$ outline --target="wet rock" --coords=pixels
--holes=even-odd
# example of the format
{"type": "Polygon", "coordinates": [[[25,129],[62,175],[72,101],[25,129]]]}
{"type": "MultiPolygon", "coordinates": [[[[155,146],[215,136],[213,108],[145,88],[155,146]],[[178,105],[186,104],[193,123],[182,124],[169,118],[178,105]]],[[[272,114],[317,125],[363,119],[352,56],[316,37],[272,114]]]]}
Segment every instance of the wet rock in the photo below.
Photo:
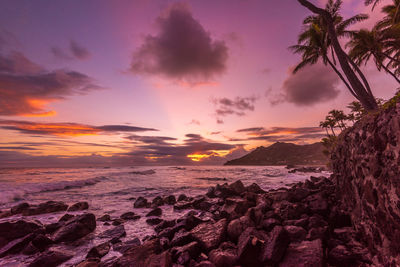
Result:
{"type": "Polygon", "coordinates": [[[30,242],[22,251],[21,253],[25,255],[31,255],[41,252],[30,242]]]}
{"type": "Polygon", "coordinates": [[[242,266],[262,266],[262,260],[260,256],[265,242],[268,238],[267,234],[261,231],[258,231],[254,228],[249,227],[240,236],[238,242],[238,253],[239,261],[242,266]]]}
{"type": "Polygon", "coordinates": [[[25,209],[22,211],[22,215],[27,216],[43,214],[57,212],[62,211],[66,211],[68,207],[64,202],[58,201],[47,201],[47,202],[39,204],[38,206],[30,206],[29,208],[25,209]]]}
{"type": "Polygon", "coordinates": [[[150,225],[157,225],[161,223],[162,221],[163,223],[163,220],[157,217],[148,217],[150,218],[146,219],[146,223],[150,225]]]}
{"type": "Polygon", "coordinates": [[[109,242],[105,242],[105,243],[100,244],[90,249],[86,257],[87,258],[101,258],[106,255],[109,251],[111,247],[110,243],[109,242]]]}
{"type": "Polygon", "coordinates": [[[76,267],[99,267],[100,259],[98,258],[89,258],[87,259],[86,259],[75,266],[76,267]]]}
{"type": "Polygon", "coordinates": [[[60,221],[56,223],[53,223],[45,225],[45,233],[48,234],[52,234],[59,229],[65,224],[65,221],[60,221]]]}
{"type": "Polygon", "coordinates": [[[21,203],[11,208],[10,212],[14,215],[15,214],[19,214],[28,209],[30,206],[29,204],[24,202],[25,203],[21,203]]]}
{"type": "Polygon", "coordinates": [[[308,206],[311,211],[311,212],[316,213],[322,215],[326,215],[328,211],[328,204],[326,200],[321,193],[317,193],[309,196],[303,200],[308,204],[308,206]]]}
{"type": "Polygon", "coordinates": [[[292,225],[301,227],[306,228],[307,228],[309,220],[309,218],[308,217],[304,217],[306,218],[302,218],[297,220],[287,220],[283,222],[283,225],[292,225]]]}
{"type": "Polygon", "coordinates": [[[152,200],[151,207],[155,208],[160,206],[164,205],[164,201],[162,197],[158,196],[156,197],[152,200]]]}
{"type": "Polygon", "coordinates": [[[242,198],[238,197],[226,198],[225,203],[221,210],[221,214],[223,217],[230,218],[230,219],[237,218],[245,214],[250,207],[252,206],[250,202],[242,198]]]}
{"type": "Polygon", "coordinates": [[[185,229],[181,229],[180,231],[176,232],[173,238],[170,243],[171,246],[173,247],[178,246],[182,246],[194,241],[194,239],[191,233],[186,231],[185,229]]]}
{"type": "Polygon", "coordinates": [[[83,237],[90,233],[94,231],[96,227],[96,220],[94,215],[90,213],[86,213],[78,216],[68,221],[59,229],[54,233],[52,238],[54,242],[58,243],[63,242],[71,242],[83,237]]]}
{"type": "Polygon", "coordinates": [[[108,214],[106,214],[102,216],[97,219],[98,221],[107,222],[105,221],[110,221],[111,220],[111,216],[108,214]]]}
{"type": "Polygon", "coordinates": [[[325,227],[311,228],[308,233],[306,237],[307,240],[322,239],[322,240],[326,238],[328,228],[326,225],[325,227]]]}
{"type": "Polygon", "coordinates": [[[270,231],[276,226],[281,224],[280,221],[274,218],[270,218],[263,220],[261,224],[261,227],[268,232],[270,231]]]}
{"type": "Polygon", "coordinates": [[[75,215],[70,214],[66,213],[68,214],[65,214],[60,218],[58,222],[65,222],[75,217],[75,215]]]}
{"type": "Polygon", "coordinates": [[[323,217],[318,215],[314,215],[309,218],[309,228],[315,228],[328,226],[328,224],[324,219],[323,217]]]}
{"type": "Polygon", "coordinates": [[[164,220],[164,221],[157,225],[154,229],[156,233],[160,233],[163,230],[169,227],[171,227],[175,226],[176,223],[175,220],[164,220]]]}
{"type": "Polygon", "coordinates": [[[48,250],[39,255],[38,257],[29,264],[29,267],[44,267],[42,266],[51,267],[55,267],[68,260],[73,257],[73,255],[64,251],[58,250],[48,250]]]}
{"type": "Polygon", "coordinates": [[[113,245],[113,250],[116,251],[117,251],[123,254],[132,247],[141,245],[139,238],[134,238],[134,239],[127,241],[123,242],[119,242],[113,245]]]}
{"type": "Polygon", "coordinates": [[[146,198],[142,197],[138,197],[134,203],[134,208],[145,208],[150,206],[150,205],[147,200],[146,198]]]}
{"type": "Polygon", "coordinates": [[[125,220],[121,218],[117,218],[113,220],[112,223],[113,226],[117,226],[122,224],[126,221],[125,220]]]}
{"type": "Polygon", "coordinates": [[[195,267],[215,267],[215,266],[212,262],[205,260],[207,261],[202,261],[196,264],[195,267]]]}
{"type": "Polygon", "coordinates": [[[289,236],[286,231],[282,226],[276,226],[271,232],[267,241],[264,245],[261,255],[261,262],[272,264],[277,264],[281,260],[285,253],[287,248],[290,241],[289,236]]]}
{"type": "Polygon", "coordinates": [[[237,248],[232,244],[227,243],[223,243],[218,249],[213,249],[215,250],[210,251],[209,256],[210,261],[217,267],[219,267],[234,266],[238,264],[237,248]]]}
{"type": "Polygon", "coordinates": [[[302,200],[311,194],[311,190],[307,189],[308,188],[296,187],[298,188],[293,188],[293,189],[289,191],[288,197],[288,201],[294,202],[298,202],[302,200]]]}
{"type": "Polygon", "coordinates": [[[213,187],[209,187],[207,191],[206,196],[210,198],[215,198],[216,196],[215,192],[215,188],[213,187]]]}
{"type": "Polygon", "coordinates": [[[179,201],[174,205],[174,210],[180,210],[192,208],[192,204],[193,204],[191,201],[183,200],[179,201]]]}
{"type": "Polygon", "coordinates": [[[188,199],[188,197],[184,194],[180,194],[178,197],[178,203],[180,201],[184,201],[188,199]]]}
{"type": "Polygon", "coordinates": [[[74,204],[68,208],[68,211],[72,212],[75,211],[79,211],[86,210],[90,207],[89,206],[88,202],[84,201],[86,202],[78,202],[74,204]]]}
{"type": "Polygon", "coordinates": [[[329,263],[335,266],[355,266],[357,262],[360,258],[356,255],[354,254],[344,246],[342,245],[338,245],[331,250],[329,251],[328,258],[329,263]]]}
{"type": "Polygon", "coordinates": [[[40,252],[42,252],[48,247],[52,244],[53,244],[53,241],[44,235],[43,234],[39,234],[34,237],[34,238],[31,242],[33,246],[37,248],[40,252]]]}
{"type": "Polygon", "coordinates": [[[23,237],[31,233],[38,232],[43,232],[44,230],[43,226],[35,222],[20,220],[16,221],[9,221],[0,223],[0,247],[4,246],[6,244],[10,241],[19,238],[23,237]]]}
{"type": "Polygon", "coordinates": [[[164,202],[169,205],[174,205],[176,203],[176,199],[174,195],[170,195],[164,198],[164,202]]]}
{"type": "Polygon", "coordinates": [[[127,213],[123,213],[120,217],[121,219],[126,220],[136,220],[140,219],[140,215],[137,215],[133,212],[125,212],[127,213]]]}
{"type": "Polygon", "coordinates": [[[292,242],[298,242],[304,240],[305,240],[307,233],[304,228],[298,226],[288,225],[286,226],[284,226],[284,228],[287,232],[289,237],[292,242]]]}
{"type": "MultiPolygon", "coordinates": [[[[114,266],[150,266],[148,262],[152,260],[150,259],[161,252],[161,248],[158,239],[153,239],[145,242],[141,245],[137,246],[133,246],[128,250],[115,262],[114,266]]],[[[164,266],[169,266],[165,264],[164,266]]],[[[156,264],[152,266],[157,266],[156,264]]],[[[162,264],[158,266],[163,266],[162,264]]]]}
{"type": "Polygon", "coordinates": [[[214,223],[212,222],[202,223],[197,226],[191,230],[192,235],[194,239],[198,241],[203,248],[207,251],[217,247],[224,239],[226,234],[227,222],[226,218],[214,223]]]}
{"type": "Polygon", "coordinates": [[[126,234],[125,229],[123,225],[120,225],[113,228],[114,229],[109,229],[105,231],[100,234],[99,233],[99,238],[118,239],[122,237],[126,236],[126,234]]]}
{"type": "Polygon", "coordinates": [[[233,191],[236,195],[239,195],[243,193],[246,189],[243,184],[241,180],[237,180],[236,182],[232,183],[229,185],[229,189],[233,191]]]}
{"type": "Polygon", "coordinates": [[[162,211],[161,208],[156,208],[150,211],[150,212],[146,214],[146,217],[157,216],[157,217],[162,215],[162,211]]]}
{"type": "Polygon", "coordinates": [[[246,187],[246,191],[251,192],[258,194],[265,193],[265,191],[260,188],[258,184],[254,183],[246,187]]]}
{"type": "Polygon", "coordinates": [[[247,216],[243,216],[239,218],[231,221],[228,225],[227,228],[227,232],[228,236],[232,241],[236,242],[245,229],[254,225],[253,221],[247,216]]]}
{"type": "Polygon", "coordinates": [[[13,215],[10,210],[2,210],[4,211],[0,211],[0,219],[12,216],[13,215]]]}
{"type": "Polygon", "coordinates": [[[0,249],[0,258],[1,258],[9,254],[15,254],[21,252],[29,243],[35,236],[36,235],[32,233],[25,236],[14,240],[10,242],[5,246],[0,249]]]}
{"type": "Polygon", "coordinates": [[[334,229],[333,234],[334,237],[346,243],[347,243],[354,238],[355,234],[353,228],[351,227],[342,227],[344,228],[340,228],[334,229]]]}
{"type": "Polygon", "coordinates": [[[323,267],[323,251],[322,244],[321,240],[318,239],[313,241],[304,241],[297,243],[293,243],[289,244],[288,249],[287,247],[286,253],[282,261],[279,266],[282,267],[306,267],[310,266],[317,267],[323,267]]]}
{"type": "Polygon", "coordinates": [[[188,264],[189,262],[192,258],[196,258],[200,253],[201,249],[199,244],[195,241],[180,247],[175,247],[171,249],[172,257],[173,261],[179,264],[184,265],[188,264]]]}

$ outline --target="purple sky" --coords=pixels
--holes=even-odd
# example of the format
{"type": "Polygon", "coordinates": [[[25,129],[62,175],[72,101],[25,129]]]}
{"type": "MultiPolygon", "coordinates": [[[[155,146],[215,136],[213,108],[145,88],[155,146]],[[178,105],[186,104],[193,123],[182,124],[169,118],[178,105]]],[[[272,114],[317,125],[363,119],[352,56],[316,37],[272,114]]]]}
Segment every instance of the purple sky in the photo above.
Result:
{"type": "MultiPolygon", "coordinates": [[[[302,20],[309,12],[294,0],[266,1],[88,1],[53,1],[49,0],[23,1],[3,0],[0,7],[0,166],[77,166],[100,165],[185,164],[220,164],[260,145],[265,146],[277,141],[308,143],[320,140],[323,133],[317,126],[331,108],[342,109],[353,99],[332,71],[320,64],[306,68],[294,76],[291,71],[300,58],[287,49],[296,42],[302,20]]],[[[395,91],[396,85],[389,76],[368,65],[363,69],[377,97],[390,98],[395,91]]],[[[360,0],[346,0],[341,13],[346,17],[362,12],[372,13],[360,0]]],[[[371,19],[356,27],[371,27],[381,15],[379,6],[371,15],[371,19]]],[[[321,7],[324,1],[315,1],[321,7]]]]}

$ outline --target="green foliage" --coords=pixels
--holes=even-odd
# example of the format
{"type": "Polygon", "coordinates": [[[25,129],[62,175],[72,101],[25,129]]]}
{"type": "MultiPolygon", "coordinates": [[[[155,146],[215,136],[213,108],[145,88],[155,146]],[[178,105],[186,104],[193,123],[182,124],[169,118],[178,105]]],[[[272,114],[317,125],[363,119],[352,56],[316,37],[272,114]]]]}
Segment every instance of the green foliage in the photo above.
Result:
{"type": "Polygon", "coordinates": [[[400,102],[400,88],[393,97],[387,101],[382,105],[382,109],[385,109],[383,110],[390,108],[395,107],[396,103],[400,102]]]}

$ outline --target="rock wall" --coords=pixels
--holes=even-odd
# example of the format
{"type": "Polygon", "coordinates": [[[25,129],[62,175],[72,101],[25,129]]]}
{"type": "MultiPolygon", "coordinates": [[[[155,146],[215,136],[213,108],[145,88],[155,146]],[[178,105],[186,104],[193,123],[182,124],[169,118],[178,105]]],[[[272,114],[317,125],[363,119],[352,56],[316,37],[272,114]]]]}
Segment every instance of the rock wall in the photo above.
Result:
{"type": "Polygon", "coordinates": [[[332,156],[332,164],[337,191],[342,206],[350,212],[354,226],[359,233],[359,237],[368,247],[370,251],[375,257],[375,261],[381,264],[392,264],[389,266],[400,266],[400,152],[400,102],[396,106],[383,111],[378,114],[369,115],[342,133],[335,151],[332,156]]]}

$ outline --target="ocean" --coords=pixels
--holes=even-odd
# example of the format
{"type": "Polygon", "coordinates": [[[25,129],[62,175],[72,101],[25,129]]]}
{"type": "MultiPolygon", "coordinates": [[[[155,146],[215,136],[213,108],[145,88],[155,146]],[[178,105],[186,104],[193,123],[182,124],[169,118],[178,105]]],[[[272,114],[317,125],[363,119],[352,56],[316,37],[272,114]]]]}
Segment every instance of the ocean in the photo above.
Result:
{"type": "MultiPolygon", "coordinates": [[[[153,167],[88,168],[36,168],[0,169],[0,210],[8,208],[20,203],[25,202],[36,204],[51,200],[64,202],[70,205],[80,201],[88,201],[90,210],[84,212],[92,212],[98,217],[108,213],[113,218],[118,217],[125,212],[132,211],[142,216],[138,221],[127,221],[124,225],[127,235],[124,239],[129,241],[135,237],[142,239],[146,236],[154,234],[153,226],[147,225],[145,215],[150,209],[133,209],[134,198],[141,196],[151,200],[157,196],[167,196],[172,194],[178,197],[181,193],[190,196],[202,195],[206,193],[208,188],[217,184],[230,183],[240,179],[245,186],[256,182],[263,190],[275,189],[305,180],[311,176],[330,176],[329,172],[315,173],[289,173],[284,166],[200,166],[159,166],[153,167]]],[[[75,256],[70,260],[66,262],[61,266],[70,266],[79,262],[83,259],[90,248],[105,241],[98,238],[98,234],[110,228],[98,220],[95,233],[90,235],[82,242],[73,246],[59,245],[61,249],[74,251],[75,256]]],[[[32,256],[16,255],[11,255],[0,259],[0,266],[25,266],[27,262],[32,261],[32,256]]],[[[38,220],[45,224],[56,222],[66,212],[59,212],[34,216],[24,217],[26,219],[38,220]]],[[[174,211],[172,206],[164,205],[162,219],[172,219],[184,215],[189,210],[174,211]]],[[[112,251],[102,259],[120,255],[121,254],[112,251]]],[[[2,218],[0,223],[11,219],[11,218],[2,218]]],[[[21,214],[12,218],[16,219],[21,218],[21,214]]],[[[72,212],[72,214],[80,214],[81,212],[72,212]]]]}

